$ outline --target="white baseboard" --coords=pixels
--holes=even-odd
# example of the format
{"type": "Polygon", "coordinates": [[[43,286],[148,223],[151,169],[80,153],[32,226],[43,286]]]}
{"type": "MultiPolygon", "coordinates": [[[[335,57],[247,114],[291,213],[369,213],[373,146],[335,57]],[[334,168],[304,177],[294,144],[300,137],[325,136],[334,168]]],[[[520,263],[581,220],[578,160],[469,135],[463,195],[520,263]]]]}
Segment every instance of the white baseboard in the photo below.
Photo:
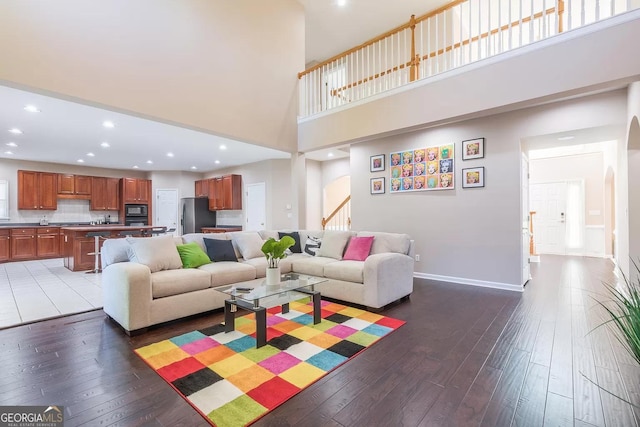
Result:
{"type": "Polygon", "coordinates": [[[433,280],[454,283],[475,286],[506,290],[519,292],[523,292],[524,290],[523,286],[505,283],[485,281],[472,279],[438,275],[416,272],[414,272],[414,277],[417,278],[433,280]]]}

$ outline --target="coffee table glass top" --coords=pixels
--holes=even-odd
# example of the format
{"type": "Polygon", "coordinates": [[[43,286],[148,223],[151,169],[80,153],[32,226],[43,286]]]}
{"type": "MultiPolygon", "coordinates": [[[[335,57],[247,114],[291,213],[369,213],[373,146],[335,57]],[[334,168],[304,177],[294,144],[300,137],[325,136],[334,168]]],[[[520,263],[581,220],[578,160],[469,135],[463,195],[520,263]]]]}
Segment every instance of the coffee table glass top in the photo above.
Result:
{"type": "Polygon", "coordinates": [[[327,281],[329,279],[318,277],[293,273],[289,273],[281,276],[281,283],[278,285],[266,285],[266,279],[258,286],[248,291],[243,289],[242,284],[237,284],[216,288],[216,290],[237,298],[248,301],[252,301],[266,298],[301,289],[312,290],[314,285],[327,281]]]}

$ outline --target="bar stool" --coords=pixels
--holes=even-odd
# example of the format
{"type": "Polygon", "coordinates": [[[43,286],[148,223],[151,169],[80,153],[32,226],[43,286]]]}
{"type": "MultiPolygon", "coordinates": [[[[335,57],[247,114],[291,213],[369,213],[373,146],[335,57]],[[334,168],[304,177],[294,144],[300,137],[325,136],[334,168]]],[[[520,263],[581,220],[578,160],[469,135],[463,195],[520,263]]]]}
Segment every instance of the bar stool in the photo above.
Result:
{"type": "Polygon", "coordinates": [[[162,234],[166,234],[167,230],[168,229],[164,226],[160,227],[154,227],[150,229],[145,230],[145,235],[153,237],[154,236],[162,234]]]}
{"type": "Polygon", "coordinates": [[[124,230],[126,231],[121,231],[120,230],[119,235],[124,237],[141,236],[142,234],[142,230],[124,230]]]}
{"type": "Polygon", "coordinates": [[[94,239],[94,251],[86,254],[94,256],[94,269],[86,273],[98,273],[102,270],[99,267],[99,258],[101,253],[100,250],[100,238],[105,239],[110,236],[111,233],[108,231],[101,231],[96,232],[91,232],[87,233],[85,237],[94,239]]]}

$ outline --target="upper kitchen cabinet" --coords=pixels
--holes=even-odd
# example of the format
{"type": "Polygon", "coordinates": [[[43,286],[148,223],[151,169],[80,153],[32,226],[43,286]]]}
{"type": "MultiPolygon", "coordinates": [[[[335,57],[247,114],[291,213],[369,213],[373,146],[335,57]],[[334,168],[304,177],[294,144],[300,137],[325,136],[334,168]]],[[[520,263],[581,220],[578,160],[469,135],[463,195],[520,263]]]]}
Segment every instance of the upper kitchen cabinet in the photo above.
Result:
{"type": "Polygon", "coordinates": [[[93,210],[98,210],[117,211],[119,208],[119,178],[92,177],[91,181],[92,191],[90,209],[93,210]]]}
{"type": "Polygon", "coordinates": [[[242,210],[242,179],[241,175],[225,175],[225,176],[213,178],[209,180],[209,210],[242,210]]]}
{"type": "Polygon", "coordinates": [[[203,180],[199,180],[195,181],[195,197],[208,197],[209,193],[209,181],[211,180],[205,179],[203,180]]]}
{"type": "Polygon", "coordinates": [[[58,174],[54,173],[28,171],[18,170],[18,209],[31,210],[57,210],[57,178],[58,174]]]}
{"type": "Polygon", "coordinates": [[[88,176],[68,174],[58,174],[57,179],[57,190],[58,198],[89,199],[91,198],[92,190],[92,177],[88,176]]]}
{"type": "Polygon", "coordinates": [[[151,180],[131,178],[122,178],[121,182],[122,184],[122,188],[121,195],[124,203],[149,204],[151,197],[151,180]]]}

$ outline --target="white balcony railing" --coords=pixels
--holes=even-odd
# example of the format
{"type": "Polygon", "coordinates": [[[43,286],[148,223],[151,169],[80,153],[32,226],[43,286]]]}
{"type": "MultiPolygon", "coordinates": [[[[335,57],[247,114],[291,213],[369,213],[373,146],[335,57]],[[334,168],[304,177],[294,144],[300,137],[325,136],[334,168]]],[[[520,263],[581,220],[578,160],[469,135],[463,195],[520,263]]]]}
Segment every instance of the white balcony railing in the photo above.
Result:
{"type": "Polygon", "coordinates": [[[446,6],[416,18],[412,16],[409,22],[348,51],[299,73],[300,85],[300,97],[299,116],[305,117],[359,100],[417,80],[422,79],[553,36],[559,33],[592,23],[632,9],[627,0],[455,0],[446,6]]]}

